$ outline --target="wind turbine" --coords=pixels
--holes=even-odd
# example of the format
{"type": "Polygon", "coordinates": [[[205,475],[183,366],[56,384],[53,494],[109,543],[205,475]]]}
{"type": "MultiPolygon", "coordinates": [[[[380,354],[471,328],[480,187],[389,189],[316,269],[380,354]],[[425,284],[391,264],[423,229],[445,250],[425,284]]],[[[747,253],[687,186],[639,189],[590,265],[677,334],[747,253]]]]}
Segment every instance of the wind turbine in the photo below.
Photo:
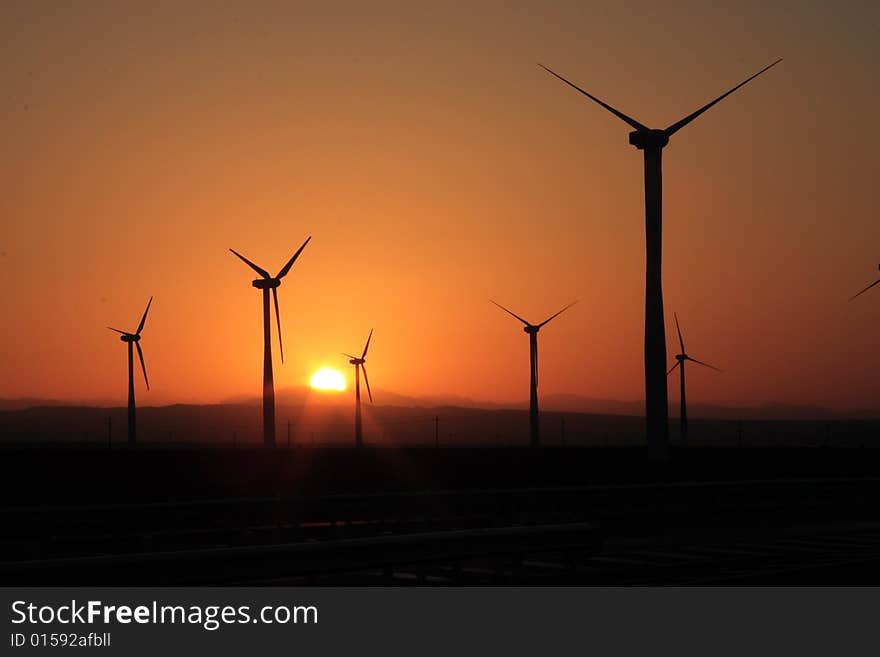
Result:
{"type": "MultiPolygon", "coordinates": [[[[878,279],[872,283],[855,295],[849,299],[851,301],[866,292],[870,289],[879,284],[880,284],[880,279],[878,279]]],[[[880,266],[877,267],[880,269],[880,266]]]]}
{"type": "Polygon", "coordinates": [[[783,60],[779,59],[679,121],[663,129],[652,129],[619,111],[543,65],[539,66],[607,110],[633,128],[629,135],[630,144],[644,152],[645,206],[646,214],[646,292],[645,315],[645,374],[647,437],[650,456],[656,460],[665,460],[668,455],[668,404],[665,372],[666,366],[666,348],[661,276],[662,264],[662,151],[673,135],[713,106],[756,77],[783,60]]]}
{"type": "Polygon", "coordinates": [[[355,366],[355,388],[356,402],[355,425],[355,443],[358,448],[363,447],[361,409],[360,384],[360,372],[363,371],[364,378],[371,404],[373,402],[369,382],[365,365],[365,360],[371,340],[373,329],[371,329],[363,351],[360,357],[345,353],[341,354],[350,359],[349,363],[355,366]]]}
{"type": "Polygon", "coordinates": [[[686,353],[680,328],[676,314],[674,314],[677,332],[680,344],[681,352],[675,356],[676,364],[667,372],[667,376],[672,373],[675,369],[680,367],[680,413],[681,441],[683,446],[687,446],[688,442],[688,426],[686,404],[685,381],[685,362],[690,361],[716,371],[721,372],[719,368],[691,357],[686,353]]]}
{"type": "Polygon", "coordinates": [[[275,407],[271,344],[271,332],[269,292],[271,290],[274,303],[277,325],[281,361],[284,362],[283,349],[277,291],[282,279],[286,276],[290,269],[310,240],[311,235],[294,254],[275,277],[249,260],[233,249],[229,250],[260,275],[261,278],[252,281],[252,286],[262,291],[263,311],[264,360],[263,375],[263,427],[264,447],[275,447],[275,407]]]}
{"type": "Polygon", "coordinates": [[[137,328],[134,333],[128,332],[108,326],[107,328],[120,334],[120,340],[127,344],[128,358],[128,410],[127,414],[128,426],[128,443],[133,446],[136,442],[136,415],[133,366],[133,346],[136,347],[147,390],[150,389],[142,351],[140,344],[141,335],[153,297],[151,296],[137,328]]]}
{"type": "Polygon", "coordinates": [[[577,301],[572,302],[539,324],[532,324],[495,301],[489,300],[494,304],[524,324],[524,333],[529,334],[530,348],[530,410],[529,414],[530,430],[530,445],[537,448],[540,443],[539,432],[537,387],[538,383],[538,358],[537,335],[541,328],[569,308],[577,303],[577,301]]]}

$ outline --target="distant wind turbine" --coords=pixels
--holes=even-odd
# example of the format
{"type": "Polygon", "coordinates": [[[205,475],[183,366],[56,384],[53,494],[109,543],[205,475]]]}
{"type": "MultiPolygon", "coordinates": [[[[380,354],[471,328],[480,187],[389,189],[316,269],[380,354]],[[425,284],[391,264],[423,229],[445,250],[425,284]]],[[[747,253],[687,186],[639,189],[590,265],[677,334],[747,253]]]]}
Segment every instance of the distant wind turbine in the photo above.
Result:
{"type": "Polygon", "coordinates": [[[360,373],[362,370],[371,404],[373,402],[369,382],[365,365],[365,359],[369,348],[373,330],[371,329],[363,351],[360,357],[345,353],[341,354],[350,359],[349,363],[355,366],[355,390],[356,402],[355,425],[355,445],[359,448],[363,446],[361,408],[360,385],[360,373]]]}
{"type": "Polygon", "coordinates": [[[120,341],[127,343],[128,359],[128,411],[127,415],[128,425],[128,443],[133,446],[137,440],[136,421],[136,414],[133,367],[133,346],[136,347],[147,390],[150,389],[144,361],[143,353],[140,344],[141,335],[153,297],[151,296],[137,328],[134,333],[128,332],[108,326],[107,328],[120,334],[120,341]]]}
{"type": "Polygon", "coordinates": [[[666,460],[668,453],[668,403],[666,381],[666,346],[661,277],[662,265],[662,151],[672,135],[729,95],[782,60],[780,59],[767,66],[706,105],[664,129],[651,129],[607,104],[540,63],[539,66],[622,120],[634,129],[629,135],[629,142],[644,153],[645,202],[646,216],[646,293],[645,316],[645,372],[647,437],[650,454],[655,460],[666,460]]]}
{"type": "MultiPolygon", "coordinates": [[[[870,289],[879,284],[880,284],[880,279],[878,279],[872,283],[859,292],[855,295],[849,299],[851,301],[866,292],[870,289]]],[[[880,269],[880,266],[877,267],[880,269]]]]}
{"type": "Polygon", "coordinates": [[[530,412],[529,416],[530,426],[530,446],[535,447],[540,446],[538,399],[537,395],[538,377],[538,358],[537,335],[541,328],[569,308],[577,303],[577,301],[572,302],[539,324],[532,324],[493,300],[489,300],[494,304],[524,324],[523,331],[529,335],[530,345],[530,412]]]}
{"type": "Polygon", "coordinates": [[[279,342],[279,347],[282,364],[284,360],[277,289],[311,238],[309,236],[275,277],[249,260],[233,249],[229,250],[260,275],[261,278],[252,281],[253,287],[262,290],[263,304],[264,365],[263,386],[263,427],[264,447],[275,447],[275,403],[271,345],[271,329],[269,291],[271,290],[274,302],[279,342]]]}
{"type": "Polygon", "coordinates": [[[680,344],[681,352],[675,356],[676,364],[667,372],[667,376],[672,373],[675,369],[680,367],[680,414],[681,442],[683,446],[688,446],[688,425],[686,405],[685,378],[685,362],[690,361],[716,371],[721,372],[719,368],[709,364],[690,357],[686,352],[679,324],[677,319],[677,315],[674,314],[677,332],[680,344]]]}

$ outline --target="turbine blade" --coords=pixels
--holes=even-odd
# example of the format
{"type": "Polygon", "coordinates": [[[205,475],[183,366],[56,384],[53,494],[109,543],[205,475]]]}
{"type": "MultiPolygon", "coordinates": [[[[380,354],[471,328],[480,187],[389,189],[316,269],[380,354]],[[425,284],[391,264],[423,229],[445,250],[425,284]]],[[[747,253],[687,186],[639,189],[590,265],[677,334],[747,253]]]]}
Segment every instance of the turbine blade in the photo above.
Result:
{"type": "Polygon", "coordinates": [[[272,278],[271,277],[268,272],[255,264],[233,249],[230,248],[229,250],[249,266],[255,271],[262,277],[266,279],[272,278]]]}
{"type": "Polygon", "coordinates": [[[147,389],[148,390],[150,389],[149,382],[147,376],[143,355],[142,349],[139,342],[135,342],[135,344],[140,362],[147,389]]]}
{"type": "Polygon", "coordinates": [[[149,300],[144,313],[141,319],[137,329],[134,335],[140,335],[140,334],[144,327],[145,321],[153,299],[152,295],[149,300]]]}
{"type": "Polygon", "coordinates": [[[681,363],[681,361],[677,360],[676,359],[676,364],[672,366],[673,367],[669,369],[667,373],[667,376],[673,372],[681,363]]]}
{"type": "Polygon", "coordinates": [[[368,349],[370,345],[371,338],[373,333],[373,329],[371,329],[369,336],[362,354],[361,359],[365,359],[368,349]]]}
{"type": "Polygon", "coordinates": [[[294,254],[284,267],[280,270],[276,278],[280,279],[286,276],[292,266],[311,239],[310,235],[301,246],[294,254]]]}
{"type": "Polygon", "coordinates": [[[282,338],[280,320],[280,316],[277,292],[277,286],[272,288],[276,318],[278,335],[279,343],[279,347],[282,365],[284,362],[283,345],[282,338]]]}
{"type": "Polygon", "coordinates": [[[878,279],[878,280],[869,285],[858,293],[849,299],[850,302],[870,289],[879,284],[880,284],[880,279],[878,279]]]}
{"type": "Polygon", "coordinates": [[[728,91],[684,118],[666,128],[664,132],[669,137],[695,119],[703,113],[722,100],[755,78],[782,61],[780,58],[751,76],[728,91]]]}
{"type": "Polygon", "coordinates": [[[714,366],[709,364],[690,357],[688,357],[688,360],[719,372],[722,372],[722,370],[714,366]]]}
{"type": "Polygon", "coordinates": [[[569,304],[553,315],[544,321],[537,325],[539,329],[548,323],[553,319],[577,303],[579,302],[577,300],[569,304]]]}
{"type": "Polygon", "coordinates": [[[490,299],[490,302],[497,306],[517,319],[521,322],[526,326],[531,326],[531,324],[508,309],[494,301],[490,299]]]}
{"type": "Polygon", "coordinates": [[[343,352],[342,351],[341,355],[353,359],[357,359],[357,357],[347,353],[343,352]]]}
{"type": "Polygon", "coordinates": [[[368,392],[368,395],[371,403],[373,403],[373,398],[372,398],[370,386],[366,369],[364,364],[361,364],[360,366],[364,376],[364,378],[368,392]]]}
{"type": "Polygon", "coordinates": [[[680,342],[681,354],[686,354],[684,345],[682,335],[676,313],[674,313],[675,322],[677,330],[678,336],[680,342]]]}
{"type": "Polygon", "coordinates": [[[636,130],[648,131],[647,127],[597,98],[578,86],[556,73],[542,64],[538,63],[540,67],[586,96],[619,118],[636,130]]]}
{"type": "Polygon", "coordinates": [[[109,326],[105,327],[107,328],[118,333],[125,335],[130,335],[128,332],[118,329],[109,326]]]}

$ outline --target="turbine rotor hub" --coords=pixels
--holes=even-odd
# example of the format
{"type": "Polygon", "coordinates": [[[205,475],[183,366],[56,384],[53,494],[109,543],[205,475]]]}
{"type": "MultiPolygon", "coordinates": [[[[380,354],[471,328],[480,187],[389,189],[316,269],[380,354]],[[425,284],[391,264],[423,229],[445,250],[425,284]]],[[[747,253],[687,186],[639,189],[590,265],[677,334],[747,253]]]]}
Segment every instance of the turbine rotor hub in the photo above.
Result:
{"type": "Polygon", "coordinates": [[[275,278],[265,279],[261,278],[252,281],[252,286],[258,289],[270,289],[279,287],[281,283],[281,279],[275,278]]]}
{"type": "Polygon", "coordinates": [[[528,325],[523,328],[524,332],[528,334],[537,334],[539,330],[540,330],[538,326],[528,325]]]}
{"type": "Polygon", "coordinates": [[[686,360],[689,358],[684,354],[679,354],[675,356],[676,360],[680,361],[681,362],[686,360]]]}
{"type": "Polygon", "coordinates": [[[138,342],[140,340],[140,336],[135,334],[123,334],[120,336],[120,340],[126,343],[138,342]]]}
{"type": "Polygon", "coordinates": [[[349,360],[349,363],[353,365],[362,365],[365,363],[365,359],[356,358],[354,359],[349,360]]]}
{"type": "Polygon", "coordinates": [[[656,129],[650,130],[636,130],[629,133],[629,143],[640,150],[660,150],[668,144],[669,138],[664,130],[656,129]]]}

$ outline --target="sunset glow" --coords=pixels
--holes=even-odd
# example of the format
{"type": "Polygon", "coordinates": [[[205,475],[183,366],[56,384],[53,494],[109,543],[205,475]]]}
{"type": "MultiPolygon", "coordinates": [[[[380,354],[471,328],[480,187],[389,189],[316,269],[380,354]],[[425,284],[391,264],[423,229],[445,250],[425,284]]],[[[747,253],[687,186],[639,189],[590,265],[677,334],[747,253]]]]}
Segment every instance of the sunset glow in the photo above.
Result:
{"type": "Polygon", "coordinates": [[[580,2],[540,3],[521,0],[512,3],[346,4],[344,10],[320,4],[272,3],[257,11],[245,4],[207,13],[190,4],[76,3],[46,12],[42,3],[1,3],[4,150],[16,157],[3,171],[2,330],[0,397],[124,403],[126,360],[104,334],[108,323],[139,317],[146,299],[155,296],[147,331],[151,404],[210,403],[260,391],[263,346],[259,293],[251,287],[249,270],[227,251],[231,246],[275,274],[309,234],[313,239],[279,289],[285,363],[274,351],[278,387],[308,380],[322,364],[311,357],[356,347],[372,326],[383,339],[369,375],[389,390],[412,397],[458,396],[498,404],[528,399],[528,340],[487,299],[495,298],[524,316],[545,317],[574,298],[582,304],[542,333],[540,393],[634,401],[644,397],[645,240],[642,153],[628,144],[628,126],[535,65],[539,60],[647,125],[667,126],[779,56],[786,60],[680,132],[664,157],[663,280],[668,350],[675,342],[672,312],[677,312],[697,348],[722,365],[726,376],[693,370],[701,402],[721,405],[812,404],[843,411],[877,407],[879,302],[869,293],[848,305],[847,299],[875,279],[880,236],[874,197],[876,134],[870,129],[880,96],[875,77],[877,8],[806,2],[793,22],[791,9],[744,6],[737,22],[713,3],[687,3],[636,22],[624,7],[580,2]],[[33,289],[51,290],[51,313],[34,300],[33,289]],[[645,49],[662,34],[664,47],[645,49]]]}
{"type": "Polygon", "coordinates": [[[310,379],[310,386],[316,390],[329,391],[344,391],[346,387],[346,382],[344,376],[337,370],[330,368],[322,368],[315,372],[310,379]]]}

